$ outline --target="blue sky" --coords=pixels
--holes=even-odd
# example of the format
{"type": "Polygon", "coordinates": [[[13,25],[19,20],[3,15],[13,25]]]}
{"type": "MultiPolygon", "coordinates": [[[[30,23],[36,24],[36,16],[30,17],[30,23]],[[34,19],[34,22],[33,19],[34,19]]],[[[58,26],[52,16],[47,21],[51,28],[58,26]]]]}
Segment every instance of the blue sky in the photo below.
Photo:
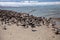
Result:
{"type": "MultiPolygon", "coordinates": [[[[17,2],[24,1],[28,1],[30,0],[0,0],[0,2],[17,2]]],[[[57,2],[55,1],[59,2],[60,0],[31,0],[31,1],[35,1],[46,2],[57,2]]]]}

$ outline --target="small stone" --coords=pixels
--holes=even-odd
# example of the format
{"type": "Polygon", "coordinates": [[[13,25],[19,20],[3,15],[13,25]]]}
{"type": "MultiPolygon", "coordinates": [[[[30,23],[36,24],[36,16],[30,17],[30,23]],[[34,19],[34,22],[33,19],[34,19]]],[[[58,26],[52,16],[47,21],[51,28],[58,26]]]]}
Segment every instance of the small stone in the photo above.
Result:
{"type": "Polygon", "coordinates": [[[7,30],[6,26],[5,25],[3,29],[6,30],[7,30]]]}
{"type": "Polygon", "coordinates": [[[55,36],[51,36],[54,38],[55,38],[55,36]]]}
{"type": "Polygon", "coordinates": [[[7,28],[2,28],[5,30],[7,30],[7,28]]]}
{"type": "Polygon", "coordinates": [[[33,30],[31,31],[36,32],[38,30],[33,30]]]}

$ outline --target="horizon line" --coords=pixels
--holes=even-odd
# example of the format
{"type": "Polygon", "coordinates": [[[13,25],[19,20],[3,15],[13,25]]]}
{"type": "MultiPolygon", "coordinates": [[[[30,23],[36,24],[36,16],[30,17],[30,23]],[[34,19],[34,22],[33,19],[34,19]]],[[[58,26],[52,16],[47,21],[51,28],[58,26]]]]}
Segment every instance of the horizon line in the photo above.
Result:
{"type": "Polygon", "coordinates": [[[60,5],[60,2],[0,2],[0,6],[18,6],[16,7],[21,6],[29,6],[40,5],[60,5]]]}

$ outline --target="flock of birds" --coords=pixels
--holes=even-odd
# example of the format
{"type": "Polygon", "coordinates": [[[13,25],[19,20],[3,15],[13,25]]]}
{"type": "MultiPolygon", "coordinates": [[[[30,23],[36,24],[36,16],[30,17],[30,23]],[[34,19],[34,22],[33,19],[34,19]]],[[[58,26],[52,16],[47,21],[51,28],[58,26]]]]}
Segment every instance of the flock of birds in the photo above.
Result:
{"type": "MultiPolygon", "coordinates": [[[[36,17],[32,15],[30,15],[26,13],[20,13],[13,11],[5,10],[1,10],[0,8],[0,21],[2,25],[7,24],[7,25],[16,24],[18,26],[23,26],[24,28],[28,28],[30,26],[32,28],[38,27],[44,25],[48,26],[51,25],[54,29],[54,27],[56,24],[52,19],[52,18],[39,17],[36,17]]],[[[60,29],[55,28],[57,29],[55,33],[58,34],[60,34],[60,29]]],[[[5,28],[4,28],[5,30],[7,29],[5,28]]]]}

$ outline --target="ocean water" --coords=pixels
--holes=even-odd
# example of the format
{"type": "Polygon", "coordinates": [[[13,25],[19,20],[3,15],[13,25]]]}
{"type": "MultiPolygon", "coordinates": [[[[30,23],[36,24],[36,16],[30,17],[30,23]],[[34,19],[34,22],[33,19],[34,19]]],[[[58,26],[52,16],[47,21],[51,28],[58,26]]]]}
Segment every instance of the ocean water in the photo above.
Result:
{"type": "Polygon", "coordinates": [[[31,15],[37,16],[38,17],[42,16],[47,17],[60,17],[60,5],[47,5],[43,6],[39,5],[41,6],[28,6],[16,7],[0,7],[0,9],[5,10],[10,10],[18,12],[27,13],[31,15]]]}

